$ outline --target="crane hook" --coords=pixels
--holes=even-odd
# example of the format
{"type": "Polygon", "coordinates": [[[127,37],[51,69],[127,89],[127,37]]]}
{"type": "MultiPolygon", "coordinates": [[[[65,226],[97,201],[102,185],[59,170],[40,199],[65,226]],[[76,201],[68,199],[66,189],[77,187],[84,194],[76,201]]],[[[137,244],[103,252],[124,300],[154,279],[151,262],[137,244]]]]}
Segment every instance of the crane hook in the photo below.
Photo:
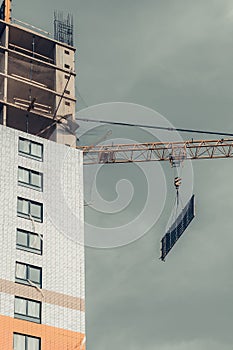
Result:
{"type": "Polygon", "coordinates": [[[174,181],[174,185],[177,191],[178,189],[179,191],[179,188],[181,184],[181,178],[179,177],[175,177],[174,181]]]}

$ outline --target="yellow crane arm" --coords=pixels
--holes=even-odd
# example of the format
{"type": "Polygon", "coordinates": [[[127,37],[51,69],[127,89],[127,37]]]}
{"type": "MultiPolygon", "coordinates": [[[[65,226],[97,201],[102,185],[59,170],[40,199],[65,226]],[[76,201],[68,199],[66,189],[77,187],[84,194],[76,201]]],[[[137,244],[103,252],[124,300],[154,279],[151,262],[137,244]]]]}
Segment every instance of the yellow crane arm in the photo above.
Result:
{"type": "Polygon", "coordinates": [[[176,162],[181,162],[185,160],[204,159],[233,158],[233,139],[219,139],[215,140],[191,140],[179,142],[155,142],[132,144],[101,145],[77,147],[77,149],[82,150],[84,154],[84,165],[95,164],[120,163],[140,162],[157,161],[170,161],[172,165],[176,162]]]}

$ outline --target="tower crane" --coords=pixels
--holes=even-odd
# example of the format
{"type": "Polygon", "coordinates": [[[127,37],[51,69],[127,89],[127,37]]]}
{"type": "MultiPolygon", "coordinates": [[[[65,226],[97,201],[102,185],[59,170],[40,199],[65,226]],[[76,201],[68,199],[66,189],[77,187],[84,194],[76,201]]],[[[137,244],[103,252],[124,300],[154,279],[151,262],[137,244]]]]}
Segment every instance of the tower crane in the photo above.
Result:
{"type": "MultiPolygon", "coordinates": [[[[129,144],[96,145],[86,146],[77,146],[76,148],[82,151],[84,156],[84,165],[103,164],[111,164],[159,161],[169,161],[172,167],[179,167],[185,160],[208,159],[233,158],[233,138],[221,138],[217,139],[205,139],[168,142],[152,142],[129,144]]],[[[194,194],[179,215],[169,228],[161,240],[161,254],[160,259],[164,262],[167,255],[192,221],[195,215],[194,194]]],[[[224,136],[233,137],[233,134],[227,133],[213,132],[184,129],[169,128],[152,126],[146,126],[149,128],[163,129],[171,131],[178,131],[212,134],[224,136]]],[[[176,192],[176,214],[180,201],[179,189],[181,184],[181,178],[177,176],[174,180],[176,192]]],[[[98,121],[112,124],[145,127],[144,125],[132,124],[128,124],[115,122],[98,121]]],[[[88,121],[99,122],[86,119],[82,121],[88,121]]]]}

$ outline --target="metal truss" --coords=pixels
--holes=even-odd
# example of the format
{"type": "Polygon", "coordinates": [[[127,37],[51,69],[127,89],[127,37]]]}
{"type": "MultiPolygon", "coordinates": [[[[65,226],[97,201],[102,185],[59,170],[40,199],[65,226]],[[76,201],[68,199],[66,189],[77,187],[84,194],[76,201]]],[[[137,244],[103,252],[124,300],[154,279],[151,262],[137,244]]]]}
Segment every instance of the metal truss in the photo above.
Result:
{"type": "Polygon", "coordinates": [[[82,150],[84,154],[84,165],[95,164],[124,163],[137,162],[160,161],[170,161],[172,166],[177,166],[177,164],[185,160],[204,159],[233,158],[233,139],[219,139],[217,140],[192,140],[180,142],[154,142],[133,144],[100,145],[77,147],[77,149],[82,150]]]}

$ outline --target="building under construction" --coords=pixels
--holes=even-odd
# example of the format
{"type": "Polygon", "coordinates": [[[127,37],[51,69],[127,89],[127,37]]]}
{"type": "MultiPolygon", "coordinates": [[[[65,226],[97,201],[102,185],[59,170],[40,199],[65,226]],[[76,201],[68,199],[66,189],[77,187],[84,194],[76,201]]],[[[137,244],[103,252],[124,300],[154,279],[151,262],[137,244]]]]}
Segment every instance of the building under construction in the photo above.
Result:
{"type": "MultiPolygon", "coordinates": [[[[95,122],[172,131],[217,135],[221,139],[207,140],[191,140],[172,142],[149,142],[138,144],[126,144],[96,145],[76,147],[75,96],[75,49],[73,45],[73,20],[71,15],[66,18],[60,13],[54,13],[54,39],[36,28],[11,19],[11,0],[4,0],[0,8],[0,138],[1,160],[0,177],[1,181],[0,204],[0,255],[1,259],[0,276],[0,349],[9,350],[85,350],[85,292],[84,247],[83,165],[162,161],[170,162],[172,167],[179,167],[185,160],[233,158],[233,134],[201,130],[179,129],[168,127],[92,119],[79,119],[86,122],[95,122]]],[[[165,260],[167,255],[191,223],[195,215],[193,195],[178,216],[180,198],[179,189],[182,179],[177,175],[174,182],[176,190],[176,203],[174,219],[162,239],[161,260],[165,260]]]]}
{"type": "Polygon", "coordinates": [[[1,6],[0,35],[0,124],[1,161],[0,176],[1,180],[0,249],[1,264],[0,271],[0,349],[9,350],[66,350],[85,349],[85,306],[83,224],[83,169],[82,152],[72,147],[76,143],[75,128],[75,49],[73,45],[73,28],[72,18],[63,19],[61,14],[56,12],[54,22],[55,34],[54,39],[37,30],[11,20],[10,0],[5,0],[1,6]]]}

